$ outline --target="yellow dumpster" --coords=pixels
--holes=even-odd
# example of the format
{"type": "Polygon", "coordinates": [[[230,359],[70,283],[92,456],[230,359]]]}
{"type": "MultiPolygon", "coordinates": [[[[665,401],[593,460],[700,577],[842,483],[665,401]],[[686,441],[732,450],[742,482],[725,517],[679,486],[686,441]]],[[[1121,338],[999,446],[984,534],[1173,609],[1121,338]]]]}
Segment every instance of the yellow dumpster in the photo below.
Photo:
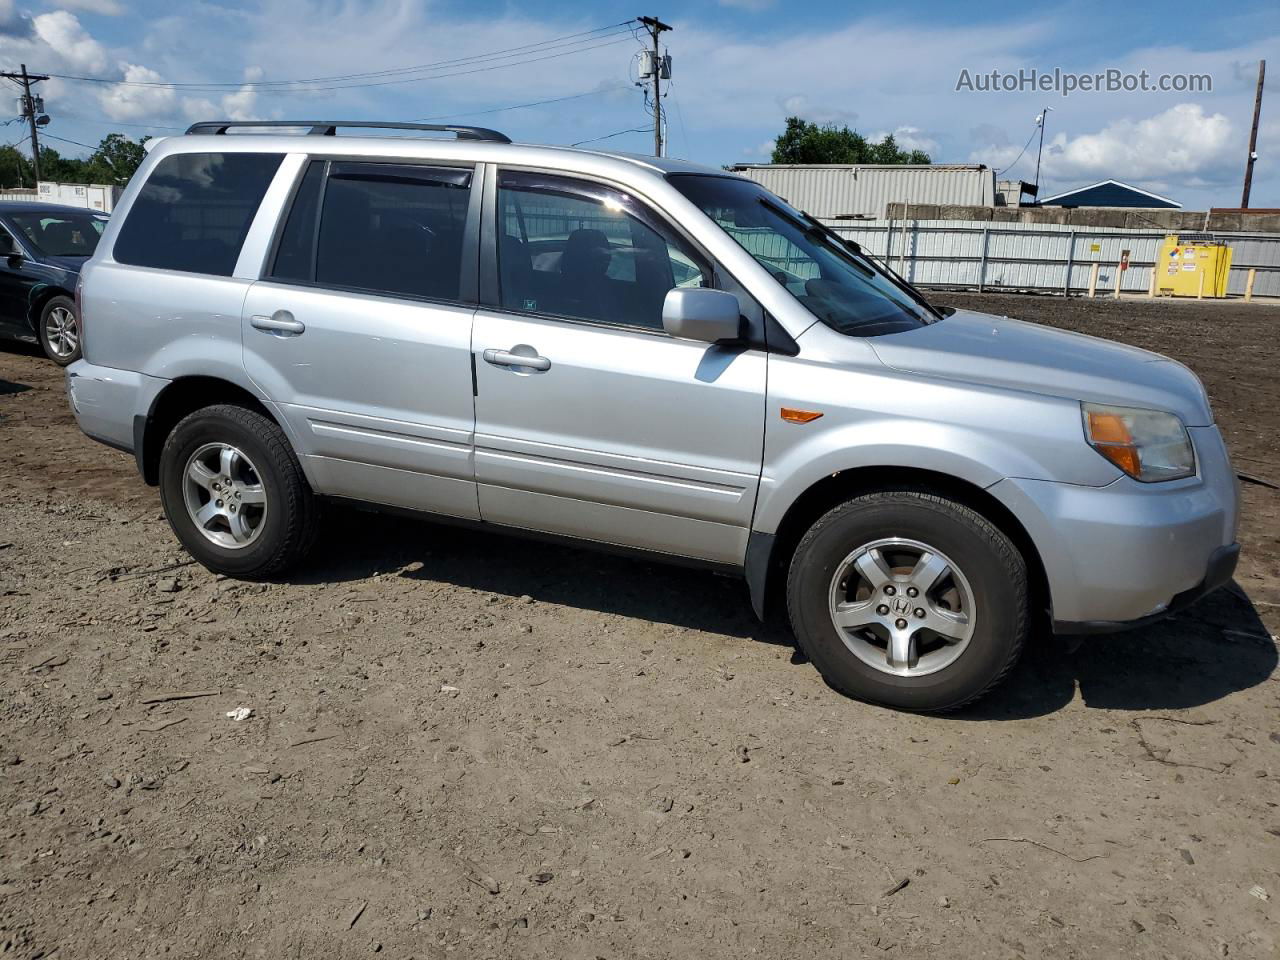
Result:
{"type": "Polygon", "coordinates": [[[1156,285],[1159,295],[1201,297],[1222,297],[1226,295],[1228,277],[1232,258],[1232,248],[1225,244],[1214,242],[1210,237],[1184,235],[1166,235],[1156,267],[1156,285]]]}

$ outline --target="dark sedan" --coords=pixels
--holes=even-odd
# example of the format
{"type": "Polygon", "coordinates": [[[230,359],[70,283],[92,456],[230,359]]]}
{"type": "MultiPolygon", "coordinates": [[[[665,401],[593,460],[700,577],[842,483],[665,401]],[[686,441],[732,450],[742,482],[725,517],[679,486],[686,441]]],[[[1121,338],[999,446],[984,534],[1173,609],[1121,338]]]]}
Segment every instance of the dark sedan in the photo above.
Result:
{"type": "Polygon", "coordinates": [[[80,269],[94,251],[107,221],[106,215],[93,210],[39,202],[0,202],[0,335],[39,343],[52,361],[64,366],[81,357],[80,329],[74,293],[80,269]]]}

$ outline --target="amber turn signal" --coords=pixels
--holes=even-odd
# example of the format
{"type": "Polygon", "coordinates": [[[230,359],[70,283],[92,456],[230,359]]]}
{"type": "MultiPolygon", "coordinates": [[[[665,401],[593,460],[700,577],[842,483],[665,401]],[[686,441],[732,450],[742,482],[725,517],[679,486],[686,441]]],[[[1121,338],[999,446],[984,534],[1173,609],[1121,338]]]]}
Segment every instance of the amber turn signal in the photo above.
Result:
{"type": "Polygon", "coordinates": [[[1092,409],[1087,411],[1089,435],[1096,450],[1127,474],[1136,478],[1140,475],[1142,470],[1139,452],[1134,443],[1132,435],[1122,416],[1110,411],[1092,409]]]}
{"type": "Polygon", "coordinates": [[[823,413],[819,411],[804,410],[795,408],[782,407],[780,411],[781,418],[785,421],[793,423],[807,423],[822,417],[823,413]]]}

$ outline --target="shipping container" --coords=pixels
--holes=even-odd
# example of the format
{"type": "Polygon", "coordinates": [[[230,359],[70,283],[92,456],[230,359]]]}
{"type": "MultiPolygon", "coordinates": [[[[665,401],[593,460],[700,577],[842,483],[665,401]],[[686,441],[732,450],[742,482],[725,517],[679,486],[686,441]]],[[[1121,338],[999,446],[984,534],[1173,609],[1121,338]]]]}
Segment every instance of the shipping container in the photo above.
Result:
{"type": "Polygon", "coordinates": [[[38,199],[42,201],[86,208],[110,214],[123,189],[115,185],[62,183],[42,180],[38,185],[38,199]]]}

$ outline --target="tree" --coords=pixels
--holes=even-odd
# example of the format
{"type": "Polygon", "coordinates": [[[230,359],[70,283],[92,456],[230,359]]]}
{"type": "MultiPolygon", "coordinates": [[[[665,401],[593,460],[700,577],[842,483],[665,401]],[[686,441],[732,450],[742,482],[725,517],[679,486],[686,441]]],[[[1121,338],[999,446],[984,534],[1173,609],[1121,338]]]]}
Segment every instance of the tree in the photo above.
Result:
{"type": "Polygon", "coordinates": [[[149,137],[144,137],[136,142],[119,133],[110,133],[102,140],[97,149],[88,160],[88,168],[102,179],[93,179],[89,182],[126,184],[145,158],[146,154],[145,144],[149,137]]]}
{"type": "MultiPolygon", "coordinates": [[[[123,186],[131,177],[146,156],[145,144],[148,137],[135,141],[119,133],[111,133],[105,137],[87,158],[64,157],[57,149],[42,145],[40,152],[41,178],[47,181],[82,184],[115,184],[123,186]]],[[[35,187],[32,167],[28,156],[12,146],[0,144],[0,188],[35,187]]]]}
{"type": "Polygon", "coordinates": [[[776,164],[927,164],[932,162],[928,154],[918,150],[907,151],[898,147],[892,133],[878,143],[872,142],[846,126],[820,125],[806,121],[798,117],[787,117],[785,131],[776,139],[771,161],[776,164]]]}
{"type": "Polygon", "coordinates": [[[19,151],[15,146],[7,145],[0,145],[0,188],[11,188],[28,187],[32,185],[32,178],[29,161],[19,151]]]}

